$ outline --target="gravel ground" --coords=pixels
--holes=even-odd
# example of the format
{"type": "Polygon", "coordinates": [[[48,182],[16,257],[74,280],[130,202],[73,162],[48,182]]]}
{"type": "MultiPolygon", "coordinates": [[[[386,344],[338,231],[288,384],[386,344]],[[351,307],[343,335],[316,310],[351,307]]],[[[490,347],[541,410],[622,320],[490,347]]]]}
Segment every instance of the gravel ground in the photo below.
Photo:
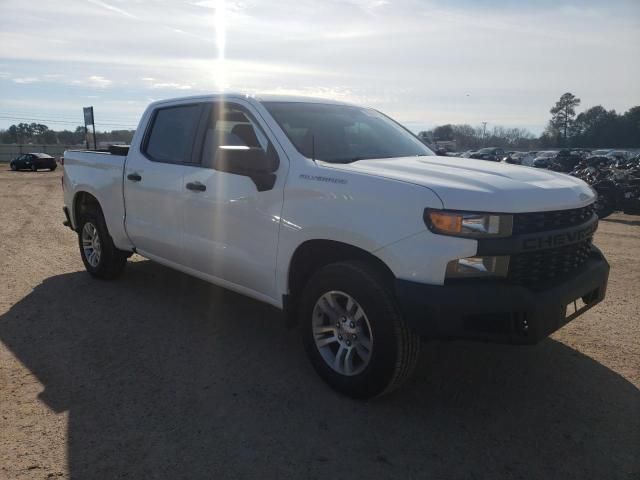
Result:
{"type": "Polygon", "coordinates": [[[479,478],[640,479],[640,217],[616,215],[601,223],[596,239],[612,266],[607,300],[535,347],[517,347],[457,342],[425,344],[416,379],[396,394],[363,404],[336,395],[317,378],[307,362],[296,331],[285,330],[276,310],[134,256],[122,278],[114,282],[93,281],[83,269],[74,234],[62,226],[60,172],[14,173],[0,169],[0,479],[78,478],[191,479],[230,478],[384,478],[475,479],[479,478]]]}

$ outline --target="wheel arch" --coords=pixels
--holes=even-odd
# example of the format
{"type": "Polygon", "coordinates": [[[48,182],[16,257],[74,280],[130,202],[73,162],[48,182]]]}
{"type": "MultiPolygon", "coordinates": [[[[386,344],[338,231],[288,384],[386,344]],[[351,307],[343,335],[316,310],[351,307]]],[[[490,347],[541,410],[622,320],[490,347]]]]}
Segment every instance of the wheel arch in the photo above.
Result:
{"type": "Polygon", "coordinates": [[[319,269],[328,264],[344,261],[353,260],[365,261],[376,268],[382,275],[386,279],[391,283],[395,277],[391,269],[378,257],[366,250],[348,243],[325,239],[310,239],[300,244],[292,255],[287,274],[287,294],[283,296],[283,304],[287,325],[292,326],[297,323],[297,312],[301,293],[312,275],[319,269]]]}
{"type": "Polygon", "coordinates": [[[102,212],[102,208],[98,199],[91,193],[85,190],[80,190],[75,193],[73,199],[73,205],[72,212],[74,224],[76,231],[79,227],[79,221],[83,213],[90,211],[95,211],[102,212]]]}

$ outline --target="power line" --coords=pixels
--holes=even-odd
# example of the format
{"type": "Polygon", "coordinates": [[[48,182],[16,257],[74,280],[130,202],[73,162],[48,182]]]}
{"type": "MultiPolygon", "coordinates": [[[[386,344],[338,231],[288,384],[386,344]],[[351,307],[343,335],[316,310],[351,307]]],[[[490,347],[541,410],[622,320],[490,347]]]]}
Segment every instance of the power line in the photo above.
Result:
{"type": "MultiPolygon", "coordinates": [[[[82,122],[83,116],[81,115],[75,116],[61,114],[57,114],[50,112],[43,115],[36,113],[35,116],[39,118],[42,116],[56,120],[76,122],[79,117],[82,122]]],[[[26,117],[31,118],[32,114],[31,112],[27,112],[21,111],[22,112],[10,111],[0,111],[0,115],[6,115],[18,117],[26,117]]],[[[109,119],[108,121],[112,123],[119,123],[124,124],[130,122],[131,118],[114,117],[107,115],[109,119]]]]}
{"type": "MultiPolygon", "coordinates": [[[[65,124],[82,125],[82,121],[75,121],[61,120],[49,118],[36,117],[26,116],[14,116],[0,115],[0,118],[8,119],[12,120],[35,121],[48,122],[52,123],[65,124]]],[[[132,126],[131,124],[117,123],[113,121],[103,121],[99,122],[100,125],[115,126],[132,126]]]]}
{"type": "MultiPolygon", "coordinates": [[[[15,121],[45,122],[53,124],[60,125],[66,125],[83,126],[83,121],[73,121],[59,120],[48,118],[29,117],[25,116],[25,117],[12,116],[0,115],[0,118],[15,121]]],[[[104,122],[100,121],[97,126],[119,127],[129,129],[134,129],[138,127],[130,124],[125,125],[121,123],[114,123],[106,121],[104,122]]]]}

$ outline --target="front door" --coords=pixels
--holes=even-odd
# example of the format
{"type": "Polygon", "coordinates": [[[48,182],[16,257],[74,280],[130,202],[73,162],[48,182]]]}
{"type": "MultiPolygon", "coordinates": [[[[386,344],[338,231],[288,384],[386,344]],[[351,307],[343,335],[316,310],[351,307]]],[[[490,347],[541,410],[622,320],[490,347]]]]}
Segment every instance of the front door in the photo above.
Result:
{"type": "Polygon", "coordinates": [[[221,100],[207,106],[208,111],[203,114],[204,123],[200,132],[200,144],[195,147],[200,153],[199,165],[186,165],[183,178],[184,210],[182,216],[184,220],[183,242],[186,266],[216,279],[222,284],[240,291],[247,291],[267,300],[275,298],[275,275],[278,235],[283,199],[284,173],[288,165],[283,154],[279,153],[280,163],[275,184],[271,189],[259,191],[253,180],[246,176],[214,170],[213,161],[219,146],[257,147],[278,156],[276,148],[257,119],[249,104],[241,101],[225,102],[221,100]]]}

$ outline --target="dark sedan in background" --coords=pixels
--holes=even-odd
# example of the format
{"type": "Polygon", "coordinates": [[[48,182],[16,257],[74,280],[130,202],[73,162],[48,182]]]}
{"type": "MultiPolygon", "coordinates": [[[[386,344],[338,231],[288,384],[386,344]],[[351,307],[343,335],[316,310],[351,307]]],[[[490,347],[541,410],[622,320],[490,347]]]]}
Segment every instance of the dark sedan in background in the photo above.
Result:
{"type": "Polygon", "coordinates": [[[27,153],[20,156],[10,162],[10,168],[15,171],[20,170],[28,169],[36,172],[39,169],[48,169],[53,171],[58,167],[55,158],[50,155],[43,153],[27,153]]]}
{"type": "Polygon", "coordinates": [[[470,154],[469,158],[500,162],[506,157],[506,153],[503,148],[490,147],[486,147],[488,148],[483,148],[475,152],[470,154]]]}

